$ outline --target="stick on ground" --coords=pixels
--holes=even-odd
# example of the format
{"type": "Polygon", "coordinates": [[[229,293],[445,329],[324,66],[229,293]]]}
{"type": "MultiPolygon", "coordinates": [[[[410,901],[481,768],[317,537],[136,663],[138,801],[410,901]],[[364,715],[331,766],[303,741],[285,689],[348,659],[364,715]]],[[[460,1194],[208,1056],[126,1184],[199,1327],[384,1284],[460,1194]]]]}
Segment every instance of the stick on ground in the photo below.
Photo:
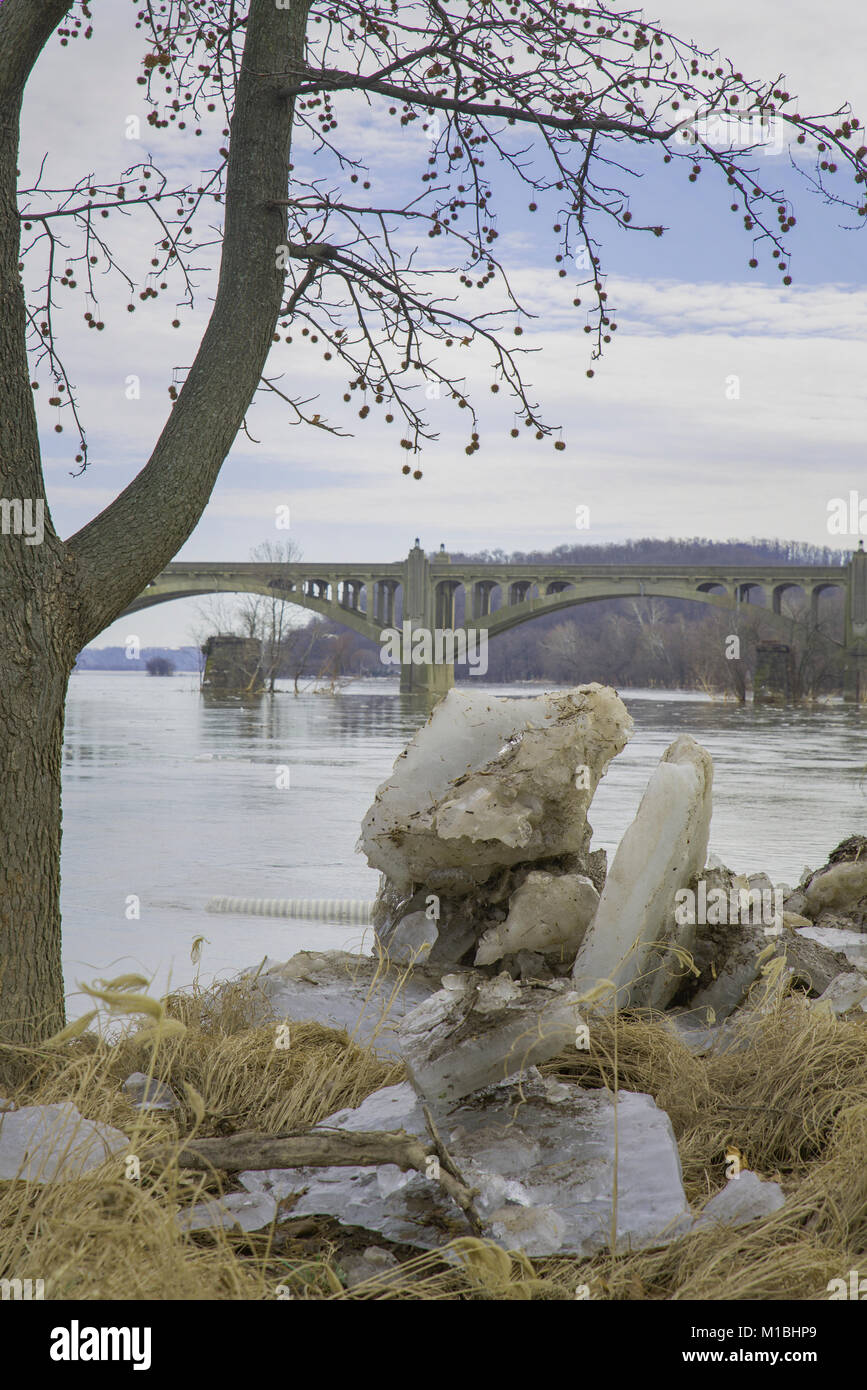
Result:
{"type": "MultiPolygon", "coordinates": [[[[191,1140],[175,1157],[181,1167],[207,1172],[213,1168],[229,1172],[256,1171],[274,1168],[395,1165],[403,1171],[414,1170],[426,1175],[430,1156],[421,1141],[401,1130],[396,1132],[313,1132],[284,1136],[270,1136],[252,1130],[231,1136],[191,1140]]],[[[475,1191],[466,1185],[437,1134],[434,1141],[440,1163],[439,1183],[462,1210],[475,1233],[481,1232],[481,1224],[473,1206],[475,1191]]]]}

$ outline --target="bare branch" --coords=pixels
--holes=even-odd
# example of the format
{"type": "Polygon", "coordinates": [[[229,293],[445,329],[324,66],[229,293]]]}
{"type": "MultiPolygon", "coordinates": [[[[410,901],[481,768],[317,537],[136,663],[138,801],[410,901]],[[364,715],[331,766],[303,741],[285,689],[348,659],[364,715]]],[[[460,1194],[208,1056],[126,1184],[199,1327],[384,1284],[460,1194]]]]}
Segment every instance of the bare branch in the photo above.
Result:
{"type": "Polygon", "coordinates": [[[232,121],[231,151],[227,171],[226,220],[219,282],[213,312],[195,359],[148,464],[112,504],[67,543],[79,564],[84,583],[80,641],[86,642],[131,601],[149,579],[172,557],[196,525],[262,375],[283,297],[283,278],[276,262],[276,249],[286,238],[286,216],[274,203],[288,181],[292,108],[275,99],[273,80],[258,77],[259,71],[295,62],[304,42],[307,12],[303,2],[286,11],[277,9],[271,0],[251,0],[245,48],[232,121]]]}
{"type": "MultiPolygon", "coordinates": [[[[340,1166],[351,1167],[394,1165],[403,1171],[414,1170],[426,1176],[431,1156],[418,1139],[403,1132],[352,1132],[319,1130],[300,1134],[269,1136],[250,1130],[229,1137],[192,1140],[181,1151],[177,1159],[181,1166],[199,1171],[208,1171],[215,1168],[230,1172],[288,1168],[340,1166]]],[[[481,1233],[481,1224],[473,1206],[474,1191],[467,1186],[437,1136],[435,1140],[435,1156],[440,1162],[438,1182],[465,1214],[474,1233],[481,1233]]]]}

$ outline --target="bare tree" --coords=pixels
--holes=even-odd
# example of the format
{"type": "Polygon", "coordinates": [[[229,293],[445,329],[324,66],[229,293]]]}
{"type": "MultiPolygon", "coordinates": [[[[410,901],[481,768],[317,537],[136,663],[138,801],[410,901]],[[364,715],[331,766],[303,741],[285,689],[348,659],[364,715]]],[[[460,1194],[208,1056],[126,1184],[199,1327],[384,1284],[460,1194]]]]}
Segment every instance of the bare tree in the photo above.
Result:
{"type": "MultiPolygon", "coordinates": [[[[261,643],[262,651],[257,673],[258,678],[267,682],[273,694],[276,679],[295,645],[293,635],[296,628],[308,628],[307,616],[299,606],[291,604],[276,582],[271,594],[249,593],[230,597],[223,593],[210,595],[197,605],[197,619],[190,633],[201,648],[209,636],[218,634],[240,636],[257,639],[261,643]],[[297,610],[299,623],[293,622],[293,609],[297,610]]],[[[280,566],[297,561],[301,556],[300,547],[292,539],[281,542],[263,542],[250,552],[252,560],[274,564],[275,580],[279,577],[280,566]]],[[[313,643],[306,643],[307,652],[311,651],[313,643]]]]}
{"type": "Polygon", "coordinates": [[[802,593],[794,590],[782,594],[781,614],[789,619],[791,695],[793,702],[812,701],[842,686],[843,669],[842,648],[837,634],[840,624],[839,604],[823,617],[818,619],[813,616],[810,600],[802,593]]]}
{"type": "Polygon", "coordinates": [[[640,640],[645,647],[652,660],[666,669],[669,679],[674,675],[674,666],[672,658],[671,627],[666,621],[666,605],[664,600],[652,596],[647,598],[629,600],[628,607],[638,627],[640,640]]]}
{"type": "Polygon", "coordinates": [[[549,662],[555,678],[578,681],[582,678],[584,656],[581,629],[573,622],[565,621],[558,624],[540,640],[539,647],[547,666],[549,662]]]}
{"type": "Polygon", "coordinates": [[[56,330],[58,301],[83,294],[88,324],[101,332],[100,283],[128,288],[133,312],[172,291],[192,314],[196,265],[214,243],[213,221],[222,215],[219,280],[195,358],[170,391],[173,406],[139,474],[103,511],[65,542],[57,535],[46,505],[42,544],[3,530],[0,576],[0,737],[3,747],[0,1027],[11,1040],[34,1040],[52,1033],[64,1020],[59,903],[61,745],[67,681],[77,652],[124,610],[191,536],[257,389],[280,395],[293,421],[333,430],[322,409],[265,371],[274,343],[298,338],[345,365],[362,420],[379,408],[407,457],[434,435],[416,387],[433,384],[468,419],[466,454],[481,447],[476,417],[462,374],[460,346],[479,342],[491,352],[494,382],[527,430],[544,441],[553,435],[525,380],[520,341],[525,310],[498,255],[497,194],[523,184],[531,210],[550,220],[551,249],[561,277],[583,255],[583,288],[575,295],[576,327],[587,329],[590,360],[599,356],[617,328],[598,252],[605,218],[631,233],[662,236],[663,224],[633,208],[629,158],[645,148],[682,167],[690,182],[717,175],[742,216],[755,264],[759,249],[773,252],[784,283],[789,283],[787,236],[796,219],[790,202],[758,176],[750,146],[712,140],[688,114],[766,116],[806,147],[812,184],[828,202],[864,218],[865,149],[848,107],[823,117],[798,113],[782,79],[748,81],[728,63],[608,3],[585,7],[549,0],[417,0],[401,6],[346,0],[143,0],[135,22],[143,41],[141,82],[155,129],[172,126],[209,147],[198,183],[176,188],[147,160],[106,186],[83,177],[66,190],[18,185],[19,122],[23,92],[46,44],[55,33],[85,71],[91,12],[86,0],[4,0],[0,10],[0,478],[4,499],[44,506],[46,497],[31,380],[50,377],[55,402],[75,427],[78,470],[87,467],[86,431],[56,330]],[[360,113],[404,127],[427,128],[417,184],[389,206],[368,195],[364,150],[337,135],[341,119],[360,113]],[[138,218],[145,269],[122,264],[108,237],[113,218],[138,218]],[[312,175],[292,144],[317,156],[312,175]],[[109,280],[93,279],[94,258],[109,280]]]}
{"type": "MultiPolygon", "coordinates": [[[[247,635],[258,637],[262,644],[262,673],[272,694],[285,650],[284,645],[293,626],[293,609],[296,610],[300,625],[304,625],[306,616],[301,609],[282,596],[280,589],[276,585],[270,596],[247,594],[240,601],[240,608],[247,635]]],[[[263,542],[250,552],[253,561],[273,564],[275,568],[298,561],[302,553],[297,543],[288,539],[281,542],[263,542]]]]}
{"type": "Polygon", "coordinates": [[[283,638],[280,656],[280,670],[285,671],[293,681],[293,693],[297,696],[300,692],[300,682],[304,676],[316,662],[317,651],[322,652],[326,635],[322,630],[322,624],[315,619],[305,626],[294,628],[283,638]]]}

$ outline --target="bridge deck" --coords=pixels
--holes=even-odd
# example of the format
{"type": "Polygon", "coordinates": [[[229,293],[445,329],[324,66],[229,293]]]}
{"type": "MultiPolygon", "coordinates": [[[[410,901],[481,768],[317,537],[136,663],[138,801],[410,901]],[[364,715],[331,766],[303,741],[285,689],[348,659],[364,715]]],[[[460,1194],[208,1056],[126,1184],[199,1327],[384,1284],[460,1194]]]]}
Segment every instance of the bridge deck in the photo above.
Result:
{"type": "MultiPolygon", "coordinates": [[[[463,582],[464,578],[500,575],[519,578],[541,575],[550,578],[567,577],[610,580],[647,578],[696,579],[703,580],[719,576],[721,580],[763,580],[770,582],[801,576],[810,583],[823,580],[846,584],[846,566],[768,565],[749,563],[738,565],[585,564],[469,562],[436,562],[431,563],[431,577],[438,580],[448,578],[463,582]]],[[[405,569],[405,562],[351,562],[333,563],[293,562],[286,564],[263,562],[225,562],[188,561],[171,563],[151,582],[156,583],[173,577],[227,577],[235,574],[251,577],[284,574],[293,578],[356,578],[364,575],[401,578],[405,569]]]]}

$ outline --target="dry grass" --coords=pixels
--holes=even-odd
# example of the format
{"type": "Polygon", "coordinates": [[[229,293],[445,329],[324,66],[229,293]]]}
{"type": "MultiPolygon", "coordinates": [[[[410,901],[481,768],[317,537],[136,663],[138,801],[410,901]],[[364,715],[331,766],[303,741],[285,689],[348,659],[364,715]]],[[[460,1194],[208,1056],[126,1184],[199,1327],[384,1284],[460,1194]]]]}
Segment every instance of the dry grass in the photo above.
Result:
{"type": "Polygon", "coordinates": [[[342,1262],[346,1254],[386,1240],[315,1218],[280,1221],[264,1233],[182,1232],[175,1212],[221,1187],[218,1177],[186,1173],[163,1156],[188,1139],[252,1128],[268,1131],[303,1128],[403,1077],[401,1067],[382,1061],[343,1034],[310,1023],[291,1025],[291,1047],[275,1048],[275,1025],[251,1026],[255,1003],[249,983],[210,993],[195,991],[168,998],[160,1021],[127,1032],[112,1044],[90,1033],[29,1052],[0,1049],[0,1091],[21,1105],[71,1100],[84,1115],[122,1128],[141,1164],[141,1181],[127,1179],[124,1152],[78,1182],[0,1182],[0,1277],[44,1278],[49,1299],[265,1299],[286,1295],[307,1299],[572,1299],[581,1284],[593,1299],[826,1299],[828,1282],[867,1260],[867,1015],[839,1022],[780,988],[742,1026],[745,1046],[718,1056],[696,1057],[659,1018],[622,1016],[592,1023],[592,1051],[565,1054],[542,1069],[581,1086],[645,1091],[670,1115],[678,1142],[688,1197],[696,1208],[726,1183],[726,1155],[737,1149],[747,1166],[781,1182],[788,1197],[783,1210],[746,1228],[698,1232],[661,1249],[626,1255],[534,1260],[468,1238],[425,1256],[394,1245],[401,1269],[347,1290],[342,1262]],[[171,1086],[183,1104],[175,1112],[141,1115],[123,1097],[119,1085],[132,1070],[148,1073],[171,1086]]]}
{"type": "Polygon", "coordinates": [[[621,1256],[600,1255],[581,1265],[578,1281],[590,1285],[591,1296],[627,1299],[826,1299],[828,1281],[865,1262],[867,1240],[867,1014],[841,1021],[813,1007],[801,993],[789,993],[772,980],[763,1008],[746,1017],[737,1032],[741,1046],[716,1056],[697,1057],[659,1020],[621,1017],[593,1023],[593,1054],[571,1053],[542,1069],[587,1087],[602,1086],[648,1092],[671,1117],[682,1161],[687,1197],[696,1209],[725,1186],[728,1157],[735,1154],[760,1177],[780,1182],[788,1200],[779,1212],[746,1228],[697,1232],[660,1250],[621,1256]]]}

